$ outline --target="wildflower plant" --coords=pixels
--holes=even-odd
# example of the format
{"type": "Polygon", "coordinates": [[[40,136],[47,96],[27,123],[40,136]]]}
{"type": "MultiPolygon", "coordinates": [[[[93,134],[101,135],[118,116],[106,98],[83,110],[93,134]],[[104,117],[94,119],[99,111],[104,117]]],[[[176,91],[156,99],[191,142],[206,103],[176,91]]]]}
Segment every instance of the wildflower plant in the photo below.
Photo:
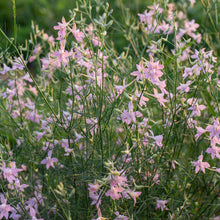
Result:
{"type": "MultiPolygon", "coordinates": [[[[124,18],[125,23],[121,23],[116,20],[111,6],[107,3],[79,0],[76,8],[70,11],[70,18],[66,16],[54,26],[58,36],[50,36],[33,24],[33,30],[28,45],[19,47],[0,29],[1,37],[6,39],[10,47],[14,48],[14,54],[3,51],[0,58],[2,65],[0,70],[2,87],[0,89],[0,176],[1,190],[0,219],[188,219],[196,219],[200,217],[216,217],[219,213],[219,161],[220,157],[219,90],[219,62],[217,58],[218,50],[210,42],[213,36],[203,35],[206,29],[188,17],[187,8],[194,10],[195,6],[207,8],[212,6],[201,1],[186,1],[182,7],[168,1],[158,1],[144,11],[138,13],[135,20],[131,15],[124,18]],[[117,30],[124,34],[127,45],[119,54],[111,37],[117,30]]],[[[218,14],[209,10],[208,13],[211,24],[217,27],[218,14]]],[[[217,12],[220,5],[213,1],[217,12]]]]}

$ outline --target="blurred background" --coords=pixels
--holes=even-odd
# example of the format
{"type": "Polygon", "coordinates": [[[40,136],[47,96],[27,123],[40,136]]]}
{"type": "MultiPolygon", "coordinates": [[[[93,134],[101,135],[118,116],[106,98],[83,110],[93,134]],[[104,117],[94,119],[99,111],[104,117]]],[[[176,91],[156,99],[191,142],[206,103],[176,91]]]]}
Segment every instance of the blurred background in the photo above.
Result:
{"type": "MultiPolygon", "coordinates": [[[[14,36],[14,28],[13,5],[13,1],[15,5],[16,14],[17,32],[17,43],[23,43],[25,39],[29,38],[31,30],[31,21],[34,21],[35,24],[39,26],[40,29],[44,29],[48,34],[55,34],[53,27],[55,25],[60,21],[63,16],[68,20],[69,14],[69,10],[72,10],[76,5],[76,0],[0,0],[0,26],[7,35],[7,36],[12,37],[14,36]]],[[[110,8],[114,9],[114,14],[120,21],[121,15],[121,6],[125,7],[130,8],[131,12],[135,14],[140,11],[143,12],[146,7],[152,3],[152,0],[109,0],[110,8]]],[[[100,0],[98,1],[104,1],[100,0]]]]}
{"type": "MultiPolygon", "coordinates": [[[[53,34],[56,38],[57,32],[52,28],[60,22],[63,15],[68,22],[71,13],[69,11],[76,7],[76,0],[0,0],[0,28],[6,33],[8,37],[15,37],[14,33],[17,33],[16,41],[17,45],[23,45],[26,39],[30,39],[31,27],[32,20],[36,26],[37,24],[40,30],[43,30],[50,35],[53,34]],[[14,13],[17,27],[15,32],[14,25],[14,13]]],[[[220,0],[196,0],[196,3],[193,8],[189,7],[190,0],[171,0],[168,2],[175,2],[178,8],[186,13],[189,19],[195,19],[195,22],[200,25],[200,31],[205,39],[206,43],[208,38],[212,41],[213,46],[218,52],[220,55],[220,32],[219,34],[220,26],[220,0]],[[208,33],[209,37],[204,36],[204,33],[208,33]]],[[[106,1],[110,4],[110,9],[113,9],[113,16],[119,23],[126,24],[126,16],[130,21],[130,23],[126,25],[125,29],[129,27],[134,20],[138,18],[137,13],[143,13],[147,7],[158,1],[152,0],[89,0],[97,4],[106,1]]],[[[127,41],[124,37],[124,34],[117,30],[114,23],[110,31],[111,32],[109,36],[116,45],[116,49],[120,52],[123,47],[127,45],[127,41]]],[[[6,41],[0,34],[0,51],[6,49],[6,41]]],[[[163,0],[163,4],[167,1],[163,0]]],[[[204,47],[208,47],[205,44],[204,47]]]]}

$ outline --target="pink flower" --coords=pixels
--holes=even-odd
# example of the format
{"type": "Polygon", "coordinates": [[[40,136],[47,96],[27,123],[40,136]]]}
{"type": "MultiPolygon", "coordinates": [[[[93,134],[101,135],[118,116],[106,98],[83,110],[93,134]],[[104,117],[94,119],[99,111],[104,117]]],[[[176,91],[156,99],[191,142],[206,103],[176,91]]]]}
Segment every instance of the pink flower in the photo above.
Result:
{"type": "Polygon", "coordinates": [[[211,154],[212,159],[214,159],[216,156],[219,160],[220,158],[220,147],[214,146],[211,148],[209,148],[205,151],[210,154],[211,154]]]}
{"type": "Polygon", "coordinates": [[[214,172],[215,171],[218,172],[220,175],[220,168],[215,168],[214,172]]]}
{"type": "Polygon", "coordinates": [[[76,132],[74,132],[76,137],[75,142],[76,142],[81,139],[83,138],[83,136],[79,134],[75,131],[76,132]]]}
{"type": "Polygon", "coordinates": [[[183,77],[184,79],[190,75],[191,77],[193,74],[193,68],[186,67],[184,71],[183,77]]]}
{"type": "Polygon", "coordinates": [[[187,21],[186,19],[185,24],[185,28],[186,32],[190,35],[192,34],[193,31],[194,33],[199,26],[199,24],[195,23],[195,20],[194,19],[190,21],[187,21]]]}
{"type": "Polygon", "coordinates": [[[220,139],[215,136],[212,138],[211,139],[211,145],[212,147],[216,147],[216,144],[220,145],[220,139]]]}
{"type": "Polygon", "coordinates": [[[159,64],[159,61],[156,62],[155,63],[153,58],[151,54],[150,56],[150,60],[148,64],[148,68],[144,69],[145,77],[147,79],[149,78],[152,83],[155,84],[155,83],[160,81],[159,79],[163,74],[161,70],[162,69],[165,67],[161,64],[159,64]]]}
{"type": "Polygon", "coordinates": [[[150,9],[152,9],[150,10],[156,13],[157,11],[160,15],[162,13],[163,9],[159,7],[159,4],[152,3],[154,4],[150,6],[147,7],[150,9]]]}
{"type": "Polygon", "coordinates": [[[203,155],[201,155],[198,157],[198,161],[194,161],[193,163],[196,168],[195,171],[195,173],[198,173],[200,169],[204,174],[205,172],[205,168],[209,168],[210,166],[208,162],[202,162],[203,158],[203,155]]]}
{"type": "Polygon", "coordinates": [[[143,72],[144,68],[143,63],[141,60],[139,64],[140,65],[136,64],[136,66],[138,71],[135,71],[131,73],[131,75],[136,76],[138,76],[136,78],[137,82],[138,80],[142,80],[143,76],[143,72]]]}
{"type": "Polygon", "coordinates": [[[91,204],[92,205],[96,205],[96,209],[97,208],[100,206],[101,202],[101,191],[100,194],[95,193],[93,192],[89,192],[89,197],[93,200],[91,204]]]}
{"type": "Polygon", "coordinates": [[[98,130],[98,122],[97,118],[92,118],[90,119],[86,119],[86,123],[91,125],[90,128],[90,132],[92,135],[94,131],[96,133],[98,130]]]}
{"type": "Polygon", "coordinates": [[[53,151],[49,151],[48,154],[48,158],[47,156],[45,160],[44,158],[41,162],[41,164],[46,164],[46,167],[48,170],[51,165],[54,169],[54,163],[55,163],[59,160],[56,158],[51,158],[52,152],[53,151]]]}
{"type": "Polygon", "coordinates": [[[126,110],[125,109],[121,115],[121,117],[122,121],[129,125],[132,121],[135,123],[136,123],[136,117],[141,117],[144,115],[141,112],[137,111],[134,112],[133,110],[133,106],[132,102],[129,102],[128,106],[129,110],[129,112],[126,110]]]}
{"type": "Polygon", "coordinates": [[[191,81],[187,81],[187,83],[185,84],[181,84],[180,82],[180,86],[177,87],[177,90],[181,90],[181,93],[188,92],[189,92],[190,89],[189,86],[191,83],[191,81]]]}
{"type": "Polygon", "coordinates": [[[203,127],[197,127],[196,125],[197,133],[195,136],[196,140],[198,140],[198,139],[201,135],[207,131],[208,130],[201,128],[203,127]]]}
{"type": "Polygon", "coordinates": [[[120,215],[118,211],[117,211],[114,213],[118,216],[113,220],[129,220],[129,218],[123,215],[120,215]]]}
{"type": "Polygon", "coordinates": [[[98,191],[100,187],[100,186],[95,180],[95,183],[93,184],[88,184],[89,186],[88,190],[91,192],[93,192],[93,193],[98,191]]]}
{"type": "MultiPolygon", "coordinates": [[[[68,64],[69,60],[70,53],[67,51],[63,49],[61,49],[58,51],[53,53],[52,56],[53,57],[57,58],[56,62],[57,61],[59,63],[63,63],[64,67],[65,66],[68,64]]],[[[59,64],[58,66],[60,66],[59,64]]]]}
{"type": "Polygon", "coordinates": [[[169,101],[165,99],[164,98],[164,93],[158,93],[156,89],[152,89],[154,90],[154,95],[153,95],[156,99],[157,97],[157,99],[160,104],[161,105],[165,107],[165,104],[164,103],[169,101]]]}
{"type": "Polygon", "coordinates": [[[3,75],[9,71],[12,70],[11,68],[4,64],[3,65],[3,71],[0,71],[0,74],[4,74],[3,75]]]}
{"type": "Polygon", "coordinates": [[[136,203],[136,198],[140,196],[142,192],[140,192],[136,191],[136,192],[133,190],[134,191],[128,190],[129,195],[133,198],[134,202],[134,207],[136,203]]]}
{"type": "Polygon", "coordinates": [[[32,220],[44,220],[41,218],[42,219],[38,219],[36,216],[36,210],[34,208],[30,207],[30,215],[32,220]]]}
{"type": "Polygon", "coordinates": [[[219,138],[220,130],[220,126],[219,121],[217,118],[214,123],[214,125],[208,125],[206,128],[207,131],[210,132],[210,138],[216,137],[219,138]]]}
{"type": "Polygon", "coordinates": [[[193,7],[196,1],[197,0],[189,0],[191,8],[192,7],[193,7]]]}
{"type": "Polygon", "coordinates": [[[12,212],[10,216],[11,219],[15,220],[19,220],[21,217],[21,215],[17,213],[18,212],[14,209],[10,212],[12,212]]]}
{"type": "Polygon", "coordinates": [[[12,64],[12,69],[10,70],[14,70],[18,69],[23,70],[24,68],[24,63],[25,63],[27,62],[23,60],[25,59],[18,57],[14,57],[13,66],[12,64]]]}
{"type": "Polygon", "coordinates": [[[118,97],[121,93],[122,95],[123,90],[130,85],[128,84],[129,85],[125,85],[125,77],[123,80],[123,85],[122,86],[120,85],[115,85],[115,87],[117,91],[118,97]]]}
{"type": "Polygon", "coordinates": [[[39,142],[41,138],[45,135],[45,131],[43,132],[41,132],[35,131],[36,135],[37,134],[36,138],[39,142]]]}
{"type": "Polygon", "coordinates": [[[138,93],[137,89],[135,92],[135,97],[136,95],[135,100],[137,100],[136,96],[137,97],[138,97],[139,102],[140,106],[146,105],[146,102],[150,100],[144,96],[142,95],[144,94],[138,93]]]}
{"type": "Polygon", "coordinates": [[[1,194],[1,202],[2,204],[0,206],[0,219],[3,219],[4,216],[7,220],[8,219],[9,213],[10,212],[14,209],[9,205],[6,204],[6,200],[3,194],[1,194]]]}
{"type": "Polygon", "coordinates": [[[61,147],[64,148],[64,149],[66,153],[66,154],[63,155],[68,156],[70,152],[73,152],[73,150],[71,147],[70,149],[69,142],[70,144],[74,142],[73,141],[71,138],[70,140],[66,139],[62,139],[61,142],[61,147]]]}
{"type": "Polygon", "coordinates": [[[116,199],[117,200],[123,195],[119,194],[124,191],[124,189],[120,187],[116,186],[111,186],[111,188],[107,191],[105,195],[108,196],[110,196],[114,201],[116,199]]]}
{"type": "Polygon", "coordinates": [[[58,22],[58,25],[53,27],[55,28],[53,29],[58,30],[58,36],[62,38],[64,38],[66,34],[66,30],[67,24],[64,17],[62,17],[62,23],[58,22]]]}
{"type": "Polygon", "coordinates": [[[158,173],[154,175],[156,176],[153,177],[153,181],[158,185],[160,184],[159,175],[158,173]]]}
{"type": "Polygon", "coordinates": [[[196,116],[201,116],[201,110],[203,110],[207,107],[204,105],[200,105],[196,102],[198,101],[194,102],[190,105],[193,105],[189,108],[188,109],[188,110],[192,110],[191,117],[196,116]]]}
{"type": "Polygon", "coordinates": [[[112,176],[111,186],[117,186],[115,185],[122,186],[127,186],[127,178],[123,173],[120,177],[120,174],[124,172],[123,170],[119,171],[115,171],[112,176]]]}
{"type": "Polygon", "coordinates": [[[78,29],[76,29],[76,24],[74,23],[72,28],[72,32],[77,41],[78,42],[82,42],[85,36],[83,32],[82,32],[78,29]]]}
{"type": "Polygon", "coordinates": [[[162,147],[163,146],[162,142],[163,138],[163,135],[160,135],[152,137],[155,141],[157,145],[157,146],[162,147]]]}
{"type": "Polygon", "coordinates": [[[161,209],[162,212],[166,207],[167,202],[168,204],[168,200],[157,200],[156,210],[157,209],[161,209]]]}
{"type": "Polygon", "coordinates": [[[6,167],[5,162],[2,162],[2,167],[0,168],[3,172],[3,177],[8,180],[9,183],[12,184],[13,184],[13,182],[17,180],[18,172],[24,171],[22,170],[24,169],[20,169],[16,168],[15,162],[11,162],[11,169],[10,167],[6,167]]]}
{"type": "Polygon", "coordinates": [[[22,191],[23,192],[25,188],[29,187],[30,186],[26,184],[22,184],[21,186],[20,181],[19,179],[16,179],[14,184],[17,190],[18,191],[22,191]]]}

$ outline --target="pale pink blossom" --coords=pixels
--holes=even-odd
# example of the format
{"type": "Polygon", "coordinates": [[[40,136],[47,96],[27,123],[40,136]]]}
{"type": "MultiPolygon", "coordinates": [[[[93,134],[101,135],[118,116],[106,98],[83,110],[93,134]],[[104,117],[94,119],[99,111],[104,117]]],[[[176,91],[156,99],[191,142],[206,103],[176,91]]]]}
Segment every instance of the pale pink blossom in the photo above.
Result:
{"type": "Polygon", "coordinates": [[[1,72],[0,70],[0,74],[4,75],[6,73],[12,70],[10,67],[8,67],[4,62],[3,66],[3,70],[1,72]]]}
{"type": "Polygon", "coordinates": [[[165,107],[165,104],[163,104],[169,101],[164,98],[164,93],[158,93],[158,92],[154,87],[153,91],[154,89],[154,95],[153,96],[157,99],[160,104],[161,105],[165,107]]]}
{"type": "Polygon", "coordinates": [[[15,180],[16,181],[18,176],[18,172],[20,172],[24,170],[22,169],[16,168],[16,166],[15,162],[11,162],[10,165],[12,167],[6,167],[6,166],[5,162],[2,162],[2,167],[0,168],[3,172],[3,176],[5,180],[6,178],[10,184],[13,184],[15,180]]]}
{"type": "Polygon", "coordinates": [[[134,207],[136,203],[136,198],[140,196],[141,194],[141,192],[136,191],[132,190],[128,190],[129,195],[133,198],[134,202],[134,207]]]}
{"type": "Polygon", "coordinates": [[[1,194],[1,198],[0,213],[0,219],[3,219],[4,216],[6,220],[7,218],[8,220],[9,215],[9,211],[10,213],[13,209],[9,204],[8,206],[6,202],[7,202],[3,194],[1,194]]]}
{"type": "Polygon", "coordinates": [[[162,142],[163,138],[163,135],[160,135],[156,136],[151,137],[154,139],[157,146],[162,147],[163,146],[162,142]]]}
{"type": "Polygon", "coordinates": [[[120,175],[122,172],[123,174],[123,170],[114,172],[115,174],[112,175],[111,187],[112,186],[116,186],[114,185],[123,186],[127,186],[127,178],[124,174],[120,175]]]}
{"type": "Polygon", "coordinates": [[[117,91],[117,92],[118,97],[121,93],[122,95],[122,91],[123,92],[125,88],[129,86],[129,84],[126,85],[125,82],[125,77],[123,80],[123,85],[122,86],[120,85],[115,85],[115,87],[117,91]]]}
{"type": "Polygon", "coordinates": [[[201,116],[201,111],[205,109],[207,107],[204,105],[199,105],[196,100],[193,104],[192,102],[192,106],[188,108],[188,110],[192,110],[191,115],[191,117],[196,116],[201,116]]]}
{"type": "Polygon", "coordinates": [[[135,92],[135,97],[136,95],[135,100],[139,100],[140,107],[141,106],[145,106],[147,101],[148,101],[150,100],[143,95],[144,94],[138,93],[137,89],[135,92]]]}
{"type": "Polygon", "coordinates": [[[154,59],[152,55],[148,55],[150,56],[150,61],[148,63],[148,68],[145,68],[144,71],[145,77],[146,79],[150,79],[150,81],[154,84],[159,82],[159,76],[160,78],[163,74],[161,70],[162,69],[165,67],[161,64],[159,64],[159,61],[155,62],[154,63],[154,59]]]}
{"type": "Polygon", "coordinates": [[[198,159],[198,161],[194,161],[193,164],[196,168],[195,171],[195,173],[197,173],[201,170],[204,174],[205,173],[205,169],[210,167],[209,163],[207,162],[203,162],[203,155],[200,155],[198,159]]]}
{"type": "MultiPolygon", "coordinates": [[[[63,63],[64,67],[65,66],[68,64],[69,60],[70,53],[68,51],[61,49],[59,51],[52,53],[52,57],[54,57],[58,60],[55,61],[58,63],[63,63]]],[[[58,64],[58,68],[59,67],[62,65],[58,64]]]]}
{"type": "Polygon", "coordinates": [[[55,28],[53,29],[58,30],[58,36],[64,38],[66,34],[66,29],[68,24],[66,22],[64,17],[62,17],[62,23],[58,22],[58,25],[53,27],[55,28]]]}
{"type": "Polygon", "coordinates": [[[95,181],[95,183],[93,184],[88,184],[89,186],[88,191],[89,189],[89,191],[94,193],[98,191],[101,186],[95,181]]]}
{"type": "Polygon", "coordinates": [[[128,105],[129,111],[125,110],[123,112],[121,115],[121,117],[122,121],[129,125],[132,122],[136,123],[136,117],[138,117],[138,118],[143,116],[143,114],[141,112],[137,111],[134,112],[133,109],[133,105],[131,101],[130,101],[128,105]]]}
{"type": "Polygon", "coordinates": [[[193,7],[196,1],[197,0],[189,0],[191,8],[192,7],[193,7]]]}
{"type": "Polygon", "coordinates": [[[30,212],[31,220],[43,220],[45,220],[41,218],[39,219],[36,217],[37,212],[36,211],[33,207],[30,207],[30,212]]]}
{"type": "Polygon", "coordinates": [[[54,163],[55,163],[59,160],[56,158],[51,158],[52,154],[52,151],[50,151],[49,150],[48,155],[45,160],[44,158],[41,162],[41,164],[46,164],[46,168],[49,169],[51,167],[55,168],[54,167],[54,163]]]}
{"type": "Polygon", "coordinates": [[[181,93],[187,92],[185,93],[189,92],[190,88],[189,86],[191,83],[191,81],[187,81],[187,83],[185,84],[181,84],[180,82],[180,86],[176,87],[178,88],[176,89],[181,91],[181,93]]]}
{"type": "Polygon", "coordinates": [[[111,188],[107,191],[105,195],[108,196],[110,196],[113,200],[117,200],[122,196],[121,193],[122,191],[123,193],[124,189],[120,187],[116,186],[111,186],[111,188]]]}
{"type": "Polygon", "coordinates": [[[197,141],[198,139],[201,135],[207,131],[208,130],[201,128],[203,127],[199,127],[195,126],[197,130],[197,135],[196,133],[195,137],[197,141]]]}
{"type": "Polygon", "coordinates": [[[77,41],[78,42],[82,42],[85,36],[83,32],[82,32],[78,29],[76,29],[76,24],[74,23],[72,28],[72,32],[77,41]]]}
{"type": "Polygon", "coordinates": [[[153,180],[158,186],[160,184],[159,175],[157,172],[153,178],[153,180]]]}
{"type": "Polygon", "coordinates": [[[218,118],[217,117],[213,125],[208,125],[206,128],[207,131],[210,132],[210,138],[216,137],[219,138],[220,130],[220,126],[218,118]]]}
{"type": "Polygon", "coordinates": [[[117,217],[113,219],[116,220],[129,220],[129,218],[123,215],[120,215],[118,211],[116,212],[115,213],[117,217]]]}
{"type": "Polygon", "coordinates": [[[137,69],[138,70],[131,73],[132,76],[136,76],[136,79],[137,81],[142,80],[143,76],[143,72],[144,68],[143,63],[141,60],[139,64],[136,64],[137,69]]]}
{"type": "Polygon", "coordinates": [[[212,159],[214,159],[216,156],[219,160],[220,158],[220,147],[214,146],[212,147],[207,149],[206,152],[210,154],[211,154],[212,159]]]}
{"type": "Polygon", "coordinates": [[[157,201],[156,209],[160,209],[162,212],[166,207],[167,202],[168,204],[168,200],[157,200],[156,203],[157,201]]]}

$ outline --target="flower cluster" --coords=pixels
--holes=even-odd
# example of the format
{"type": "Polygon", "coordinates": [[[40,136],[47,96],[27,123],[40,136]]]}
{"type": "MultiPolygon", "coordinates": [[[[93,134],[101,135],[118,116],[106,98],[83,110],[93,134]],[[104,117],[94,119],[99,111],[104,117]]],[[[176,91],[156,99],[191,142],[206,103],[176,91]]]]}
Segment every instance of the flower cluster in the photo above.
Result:
{"type": "MultiPolygon", "coordinates": [[[[189,19],[187,13],[196,5],[202,4],[208,7],[208,3],[193,0],[187,1],[182,5],[168,1],[148,6],[144,12],[133,17],[128,10],[122,12],[124,24],[122,25],[113,19],[114,15],[109,4],[100,1],[90,5],[87,1],[77,0],[81,3],[72,11],[69,21],[66,16],[53,28],[57,33],[56,37],[47,34],[35,27],[27,48],[16,48],[18,55],[10,55],[5,51],[0,58],[3,63],[0,67],[0,80],[2,85],[0,89],[0,177],[1,184],[0,202],[0,219],[82,219],[116,219],[160,219],[191,218],[196,219],[203,215],[211,219],[217,212],[219,195],[218,186],[220,150],[219,93],[220,83],[219,79],[220,69],[217,59],[218,51],[217,43],[213,43],[218,34],[202,35],[205,31],[205,25],[200,25],[196,19],[189,19]],[[116,30],[121,30],[128,45],[124,48],[117,49],[119,41],[112,41],[116,30]]],[[[9,43],[13,42],[6,37],[9,43]]]]}

